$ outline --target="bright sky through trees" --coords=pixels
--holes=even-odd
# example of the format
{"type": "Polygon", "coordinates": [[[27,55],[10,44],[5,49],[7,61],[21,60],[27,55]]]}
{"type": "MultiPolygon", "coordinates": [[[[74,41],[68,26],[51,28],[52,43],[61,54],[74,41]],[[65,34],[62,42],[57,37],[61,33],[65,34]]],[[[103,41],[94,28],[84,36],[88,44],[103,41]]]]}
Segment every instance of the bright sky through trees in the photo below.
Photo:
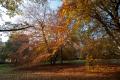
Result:
{"type": "MultiPolygon", "coordinates": [[[[5,11],[6,13],[6,9],[5,9],[1,7],[0,8],[1,10],[2,8],[2,16],[0,20],[0,25],[4,24],[6,22],[14,22],[15,23],[17,19],[21,18],[19,17],[21,16],[17,15],[11,18],[7,15],[6,15],[5,11]]],[[[62,1],[60,0],[48,0],[49,4],[51,8],[51,9],[56,10],[62,5],[62,1]]],[[[2,38],[2,42],[6,42],[9,38],[8,37],[5,33],[0,33],[1,37],[0,35],[0,38],[2,38]]]]}

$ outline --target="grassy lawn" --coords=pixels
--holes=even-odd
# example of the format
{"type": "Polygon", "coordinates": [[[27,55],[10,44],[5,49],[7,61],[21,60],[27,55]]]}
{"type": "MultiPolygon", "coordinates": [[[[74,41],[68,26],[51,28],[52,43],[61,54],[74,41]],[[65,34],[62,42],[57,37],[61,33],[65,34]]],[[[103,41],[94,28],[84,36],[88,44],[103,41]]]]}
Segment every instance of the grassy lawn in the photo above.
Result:
{"type": "MultiPolygon", "coordinates": [[[[85,66],[76,64],[65,64],[49,65],[44,65],[28,68],[30,69],[22,69],[14,71],[12,70],[15,69],[8,64],[0,64],[0,80],[120,80],[120,76],[119,78],[120,72],[103,72],[101,73],[97,72],[99,73],[95,72],[96,73],[92,72],[86,72],[85,70],[85,66]]],[[[113,67],[116,69],[120,67],[118,66],[113,67]]],[[[109,69],[109,67],[104,68],[107,69],[109,69]]]]}
{"type": "Polygon", "coordinates": [[[0,64],[0,74],[5,74],[6,72],[6,74],[12,71],[13,68],[9,65],[11,64],[0,64]]]}

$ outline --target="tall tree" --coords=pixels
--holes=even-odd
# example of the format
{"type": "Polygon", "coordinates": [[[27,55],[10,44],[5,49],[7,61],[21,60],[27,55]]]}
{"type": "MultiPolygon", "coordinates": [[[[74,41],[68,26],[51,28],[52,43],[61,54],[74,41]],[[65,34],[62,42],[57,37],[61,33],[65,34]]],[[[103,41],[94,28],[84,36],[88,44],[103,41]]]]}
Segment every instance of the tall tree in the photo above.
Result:
{"type": "MultiPolygon", "coordinates": [[[[119,20],[120,14],[119,16],[120,6],[119,8],[120,4],[120,1],[118,0],[108,0],[110,1],[106,0],[74,0],[66,1],[68,0],[63,0],[63,6],[61,7],[60,14],[68,18],[69,19],[76,20],[76,21],[75,25],[76,24],[80,23],[78,26],[77,24],[78,28],[80,25],[82,23],[87,21],[87,22],[91,20],[92,19],[96,20],[99,25],[96,27],[103,27],[105,30],[108,35],[109,33],[110,38],[111,36],[118,45],[119,43],[119,36],[115,36],[118,35],[120,33],[119,26],[120,22],[119,24],[119,20]]],[[[93,23],[94,25],[94,22],[93,23]]]]}

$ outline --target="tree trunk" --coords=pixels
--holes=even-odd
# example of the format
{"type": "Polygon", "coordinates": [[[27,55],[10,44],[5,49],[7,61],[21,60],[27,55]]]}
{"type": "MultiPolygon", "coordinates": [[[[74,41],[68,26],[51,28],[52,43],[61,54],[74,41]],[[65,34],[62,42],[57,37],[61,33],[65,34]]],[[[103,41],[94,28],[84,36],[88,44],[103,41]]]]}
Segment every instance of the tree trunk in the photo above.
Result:
{"type": "Polygon", "coordinates": [[[44,30],[44,28],[42,28],[42,33],[43,37],[47,50],[48,53],[50,53],[50,49],[48,45],[48,40],[47,42],[46,36],[44,30]]]}
{"type": "Polygon", "coordinates": [[[61,64],[63,64],[63,46],[61,46],[60,54],[61,58],[61,64]]]}

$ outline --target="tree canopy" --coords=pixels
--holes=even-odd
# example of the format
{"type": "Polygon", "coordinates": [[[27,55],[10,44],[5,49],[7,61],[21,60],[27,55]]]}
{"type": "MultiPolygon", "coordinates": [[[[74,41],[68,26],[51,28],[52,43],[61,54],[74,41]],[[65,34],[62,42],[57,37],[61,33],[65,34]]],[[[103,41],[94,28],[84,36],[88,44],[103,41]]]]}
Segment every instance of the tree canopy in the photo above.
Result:
{"type": "Polygon", "coordinates": [[[62,0],[62,5],[57,9],[59,10],[53,10],[50,8],[48,0],[29,0],[25,2],[24,0],[1,0],[1,5],[7,9],[13,12],[15,12],[19,5],[21,4],[22,19],[21,22],[16,24],[8,23],[1,26],[0,32],[4,32],[7,31],[12,33],[10,34],[17,34],[15,35],[10,35],[13,36],[15,40],[15,47],[9,45],[13,45],[14,41],[12,43],[11,41],[11,37],[6,46],[7,49],[11,49],[18,50],[19,61],[24,60],[34,64],[36,63],[40,63],[42,61],[51,61],[51,63],[55,63],[57,60],[61,60],[62,64],[62,60],[79,59],[82,57],[82,59],[86,59],[88,56],[92,56],[94,59],[98,59],[119,58],[115,56],[120,56],[120,41],[119,43],[120,37],[120,1],[118,0],[66,0],[62,0]],[[27,44],[22,44],[21,39],[28,40],[27,44]],[[29,55],[24,54],[24,49],[25,51],[27,47],[29,55]],[[21,42],[21,45],[17,45],[17,42],[21,42]],[[16,38],[15,37],[18,37],[18,39],[16,38]],[[20,33],[21,35],[18,34],[20,33]]]}

